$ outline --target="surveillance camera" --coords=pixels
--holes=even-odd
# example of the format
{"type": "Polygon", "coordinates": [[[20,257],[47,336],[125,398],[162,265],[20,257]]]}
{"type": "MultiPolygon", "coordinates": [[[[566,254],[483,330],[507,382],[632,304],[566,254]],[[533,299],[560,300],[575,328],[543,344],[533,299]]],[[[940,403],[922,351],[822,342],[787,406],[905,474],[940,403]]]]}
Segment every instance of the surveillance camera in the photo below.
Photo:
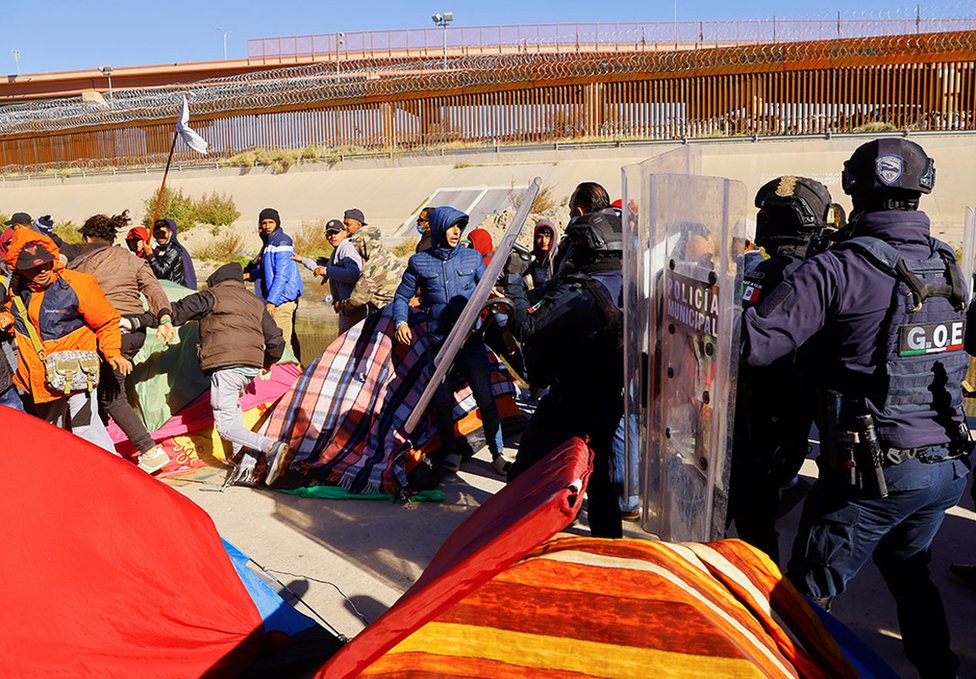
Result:
{"type": "Polygon", "coordinates": [[[432,20],[436,23],[440,23],[442,19],[442,15],[440,13],[436,13],[431,16],[432,20]]]}

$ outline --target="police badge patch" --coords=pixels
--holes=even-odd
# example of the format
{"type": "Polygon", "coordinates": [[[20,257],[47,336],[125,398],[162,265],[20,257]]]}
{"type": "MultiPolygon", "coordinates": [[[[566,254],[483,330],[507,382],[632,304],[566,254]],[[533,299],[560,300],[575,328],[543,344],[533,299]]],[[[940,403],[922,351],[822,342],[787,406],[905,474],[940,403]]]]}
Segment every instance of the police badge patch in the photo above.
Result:
{"type": "Polygon", "coordinates": [[[902,176],[904,172],[904,161],[902,157],[894,154],[885,154],[877,157],[875,162],[876,166],[876,175],[882,183],[888,186],[893,186],[902,176]]]}

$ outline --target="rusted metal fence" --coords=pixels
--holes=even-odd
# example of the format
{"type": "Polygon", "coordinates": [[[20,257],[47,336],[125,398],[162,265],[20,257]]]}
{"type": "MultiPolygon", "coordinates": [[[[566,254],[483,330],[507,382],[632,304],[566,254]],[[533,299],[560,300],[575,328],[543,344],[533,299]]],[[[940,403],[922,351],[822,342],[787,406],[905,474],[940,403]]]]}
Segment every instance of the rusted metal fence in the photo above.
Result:
{"type": "MultiPolygon", "coordinates": [[[[336,73],[335,64],[317,64],[191,84],[191,125],[209,141],[215,157],[226,157],[250,148],[349,147],[389,151],[443,145],[530,143],[576,140],[670,139],[738,135],[828,134],[856,131],[871,123],[901,130],[976,130],[976,31],[665,52],[580,54],[515,54],[453,58],[445,71],[441,61],[390,60],[336,73]]],[[[119,91],[110,108],[76,104],[60,108],[50,103],[11,108],[0,114],[0,166],[8,169],[153,163],[167,153],[184,88],[119,91]]],[[[192,159],[194,154],[178,145],[178,157],[192,159]]]]}
{"type": "Polygon", "coordinates": [[[354,54],[376,58],[407,54],[429,57],[439,55],[445,48],[452,52],[472,55],[500,53],[521,50],[554,50],[558,51],[673,48],[677,46],[733,46],[762,43],[779,43],[970,30],[976,29],[976,17],[952,18],[921,17],[917,11],[894,17],[855,17],[842,15],[813,19],[777,19],[705,21],[570,23],[433,27],[427,28],[316,34],[250,39],[247,45],[248,58],[252,60],[315,56],[343,59],[354,54]]]}

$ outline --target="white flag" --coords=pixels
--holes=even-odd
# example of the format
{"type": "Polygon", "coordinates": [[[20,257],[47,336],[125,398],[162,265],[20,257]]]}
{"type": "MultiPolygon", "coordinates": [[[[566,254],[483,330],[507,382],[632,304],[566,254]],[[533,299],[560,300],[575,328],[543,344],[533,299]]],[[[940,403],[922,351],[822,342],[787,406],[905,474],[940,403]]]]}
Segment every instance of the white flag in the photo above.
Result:
{"type": "Polygon", "coordinates": [[[185,143],[192,149],[200,153],[206,154],[208,151],[208,143],[202,137],[189,127],[189,116],[188,101],[184,94],[182,109],[180,117],[177,123],[177,131],[185,143]]]}

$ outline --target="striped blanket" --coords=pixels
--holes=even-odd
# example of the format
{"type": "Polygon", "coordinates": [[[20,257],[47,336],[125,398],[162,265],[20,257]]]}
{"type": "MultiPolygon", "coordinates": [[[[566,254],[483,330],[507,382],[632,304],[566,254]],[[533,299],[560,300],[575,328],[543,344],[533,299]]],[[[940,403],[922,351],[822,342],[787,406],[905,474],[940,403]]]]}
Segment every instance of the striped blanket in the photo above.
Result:
{"type": "MultiPolygon", "coordinates": [[[[353,493],[399,493],[408,487],[407,473],[418,460],[417,450],[430,455],[439,447],[433,418],[428,416],[413,434],[412,441],[407,441],[400,430],[432,372],[432,353],[426,338],[426,325],[417,311],[411,319],[414,342],[409,348],[395,343],[392,310],[388,305],[335,340],[319,358],[314,361],[270,413],[262,431],[267,437],[290,442],[288,470],[277,483],[284,487],[327,484],[338,485],[353,493]]],[[[503,420],[521,416],[512,398],[516,388],[504,368],[492,355],[498,369],[492,375],[493,390],[503,420]]],[[[468,385],[458,383],[453,415],[460,435],[472,434],[476,405],[468,385]]]]}
{"type": "Polygon", "coordinates": [[[638,540],[605,540],[573,537],[551,540],[521,562],[500,573],[422,626],[367,667],[360,677],[452,677],[650,677],[699,678],[728,677],[839,679],[859,676],[812,609],[766,557],[741,541],[676,544],[638,540]]]}

